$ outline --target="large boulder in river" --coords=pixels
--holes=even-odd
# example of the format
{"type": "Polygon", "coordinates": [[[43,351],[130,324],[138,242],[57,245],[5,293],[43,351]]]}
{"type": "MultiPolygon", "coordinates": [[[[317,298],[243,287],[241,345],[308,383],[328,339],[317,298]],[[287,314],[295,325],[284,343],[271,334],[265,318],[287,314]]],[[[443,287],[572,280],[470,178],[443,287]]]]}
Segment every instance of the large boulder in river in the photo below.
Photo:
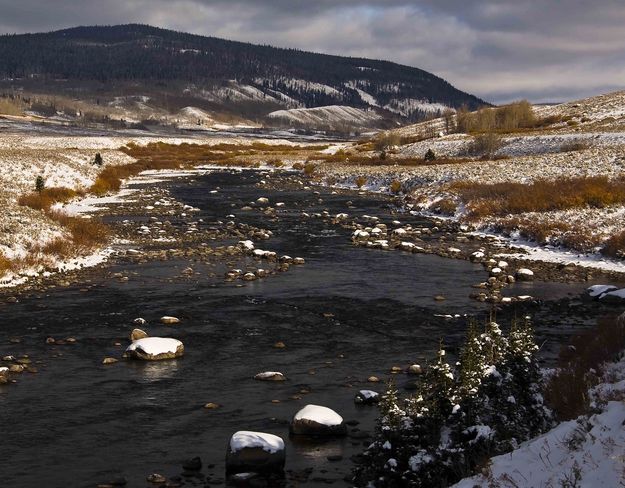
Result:
{"type": "Polygon", "coordinates": [[[285,447],[283,439],[275,435],[261,432],[243,431],[238,431],[231,437],[227,451],[226,460],[226,471],[230,474],[248,472],[282,472],[284,469],[286,454],[285,447]]]}
{"type": "Polygon", "coordinates": [[[610,304],[617,305],[625,304],[625,288],[623,289],[619,289],[607,292],[601,295],[599,299],[602,303],[606,303],[610,304]]]}
{"type": "Polygon", "coordinates": [[[151,337],[147,337],[132,342],[132,344],[125,350],[124,357],[152,361],[179,358],[184,355],[184,346],[182,342],[176,339],[171,338],[151,337]]]}
{"type": "Polygon", "coordinates": [[[599,300],[607,293],[618,290],[617,286],[609,285],[594,285],[586,289],[587,298],[588,297],[592,299],[599,300]]]}
{"type": "Polygon", "coordinates": [[[342,417],[333,410],[326,407],[309,404],[297,412],[293,418],[289,428],[292,435],[303,435],[320,437],[329,436],[343,436],[347,434],[347,429],[342,417]]]}
{"type": "Polygon", "coordinates": [[[361,405],[373,405],[379,403],[380,399],[379,393],[372,390],[360,390],[356,395],[354,399],[354,403],[361,405]]]}

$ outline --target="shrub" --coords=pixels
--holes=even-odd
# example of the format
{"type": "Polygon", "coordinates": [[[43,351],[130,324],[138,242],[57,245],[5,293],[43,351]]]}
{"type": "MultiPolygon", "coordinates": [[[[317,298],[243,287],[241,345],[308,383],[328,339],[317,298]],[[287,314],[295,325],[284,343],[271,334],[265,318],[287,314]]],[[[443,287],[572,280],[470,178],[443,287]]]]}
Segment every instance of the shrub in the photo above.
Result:
{"type": "Polygon", "coordinates": [[[46,211],[54,204],[60,202],[65,202],[69,201],[77,196],[82,195],[82,193],[65,187],[54,187],[50,188],[43,188],[40,192],[36,192],[20,196],[18,200],[18,205],[27,206],[36,210],[46,211]]]}
{"type": "Polygon", "coordinates": [[[603,176],[598,177],[582,177],[562,179],[557,181],[538,180],[530,184],[512,183],[483,184],[477,183],[455,183],[450,186],[451,190],[457,192],[468,207],[470,218],[480,218],[490,216],[503,216],[528,212],[542,212],[556,210],[563,210],[588,206],[598,208],[625,203],[625,179],[621,178],[611,180],[603,176]]]}
{"type": "Polygon", "coordinates": [[[394,146],[401,145],[402,139],[400,135],[396,133],[392,132],[386,132],[377,136],[373,141],[373,146],[374,150],[379,151],[384,151],[394,146]]]}
{"type": "Polygon", "coordinates": [[[436,160],[436,156],[433,150],[431,149],[432,148],[428,149],[424,156],[424,161],[429,162],[436,160]]]}
{"type": "Polygon", "coordinates": [[[531,104],[525,100],[507,105],[493,108],[485,107],[471,113],[464,107],[458,110],[456,117],[457,127],[460,132],[472,133],[479,132],[500,131],[505,132],[536,127],[539,123],[534,114],[531,104]]]}
{"type": "Polygon", "coordinates": [[[457,208],[457,204],[453,199],[449,198],[443,198],[430,205],[429,209],[434,212],[442,215],[451,216],[455,215],[457,208]]]}
{"type": "Polygon", "coordinates": [[[621,258],[625,258],[625,230],[612,236],[605,242],[603,247],[601,251],[604,255],[611,257],[621,258]]]}
{"type": "Polygon", "coordinates": [[[402,186],[401,182],[397,180],[393,180],[390,185],[390,191],[395,194],[397,194],[402,190],[402,186]]]}
{"type": "Polygon", "coordinates": [[[358,188],[362,188],[366,183],[367,182],[367,178],[366,177],[361,175],[356,178],[355,183],[358,188]]]}
{"type": "Polygon", "coordinates": [[[569,152],[580,151],[585,150],[591,147],[587,141],[577,139],[565,143],[560,146],[560,152],[569,152]]]}
{"type": "Polygon", "coordinates": [[[7,273],[8,272],[13,268],[13,262],[9,259],[2,253],[0,253],[0,277],[7,273]]]}
{"type": "MultiPolygon", "coordinates": [[[[60,212],[49,212],[49,216],[69,231],[74,249],[82,250],[94,248],[105,242],[109,235],[108,227],[96,219],[89,219],[78,217],[72,217],[60,212]]],[[[60,244],[54,244],[54,246],[60,247],[60,244]]]]}
{"type": "Polygon", "coordinates": [[[304,164],[299,162],[297,162],[293,164],[292,167],[294,170],[303,170],[304,168],[304,164]]]}
{"type": "Polygon", "coordinates": [[[487,132],[487,133],[476,135],[468,146],[466,150],[467,153],[474,156],[492,156],[504,145],[503,140],[499,135],[493,132],[487,132]]]}
{"type": "Polygon", "coordinates": [[[308,162],[308,163],[305,164],[304,169],[304,174],[307,176],[311,176],[315,173],[316,169],[316,165],[313,163],[308,162]]]}
{"type": "Polygon", "coordinates": [[[102,166],[103,164],[103,159],[100,153],[98,151],[95,155],[95,157],[93,163],[94,164],[98,166],[102,166]]]}
{"type": "Polygon", "coordinates": [[[590,411],[590,401],[588,395],[589,388],[598,382],[602,364],[614,360],[625,347],[625,327],[615,320],[605,319],[599,321],[595,327],[573,338],[570,345],[561,348],[558,364],[559,368],[550,378],[546,386],[545,397],[548,404],[553,410],[559,420],[570,420],[590,411]]]}

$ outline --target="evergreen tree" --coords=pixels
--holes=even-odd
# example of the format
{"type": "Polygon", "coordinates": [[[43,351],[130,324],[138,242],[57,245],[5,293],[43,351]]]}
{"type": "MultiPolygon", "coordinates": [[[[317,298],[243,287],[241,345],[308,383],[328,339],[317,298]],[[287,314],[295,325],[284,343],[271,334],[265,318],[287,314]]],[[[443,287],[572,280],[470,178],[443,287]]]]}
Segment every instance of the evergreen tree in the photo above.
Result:
{"type": "Polygon", "coordinates": [[[36,192],[41,193],[42,193],[45,187],[45,180],[42,175],[36,176],[35,187],[36,192]]]}
{"type": "Polygon", "coordinates": [[[98,166],[102,166],[103,162],[103,159],[100,153],[98,151],[95,155],[95,157],[93,163],[94,164],[98,166]]]}
{"type": "Polygon", "coordinates": [[[430,162],[436,160],[436,156],[434,152],[430,147],[425,154],[424,159],[426,162],[430,162]]]}

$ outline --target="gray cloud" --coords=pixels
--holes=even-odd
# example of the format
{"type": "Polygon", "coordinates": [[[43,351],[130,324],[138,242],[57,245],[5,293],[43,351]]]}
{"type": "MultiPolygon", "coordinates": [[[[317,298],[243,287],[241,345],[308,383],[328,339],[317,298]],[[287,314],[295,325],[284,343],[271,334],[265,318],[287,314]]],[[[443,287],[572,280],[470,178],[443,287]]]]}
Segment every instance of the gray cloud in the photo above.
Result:
{"type": "Polygon", "coordinates": [[[0,32],[32,32],[81,25],[139,22],[206,35],[337,54],[387,59],[425,69],[445,78],[460,88],[492,101],[502,102],[525,97],[537,102],[570,99],[625,87],[625,6],[622,0],[425,0],[264,0],[84,0],[77,2],[70,0],[0,0],[0,32]]]}

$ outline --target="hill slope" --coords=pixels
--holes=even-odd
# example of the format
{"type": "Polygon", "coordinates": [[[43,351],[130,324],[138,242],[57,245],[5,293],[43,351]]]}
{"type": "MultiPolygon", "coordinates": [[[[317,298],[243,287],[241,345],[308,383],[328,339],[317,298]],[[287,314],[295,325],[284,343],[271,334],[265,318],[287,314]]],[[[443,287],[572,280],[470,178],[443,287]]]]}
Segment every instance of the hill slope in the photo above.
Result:
{"type": "Polygon", "coordinates": [[[414,121],[447,107],[456,108],[464,104],[474,109],[485,102],[455,88],[444,80],[422,70],[389,62],[327,55],[250,44],[188,34],[142,25],[131,24],[116,26],[79,27],[49,33],[0,36],[0,78],[4,87],[19,85],[30,90],[63,90],[72,97],[79,92],[106,94],[107,90],[123,90],[124,95],[153,95],[144,88],[167,95],[173,107],[161,106],[172,113],[186,106],[198,105],[203,109],[230,112],[251,119],[261,119],[272,111],[339,105],[374,111],[383,115],[380,119],[399,121],[414,121]],[[201,103],[190,103],[189,97],[201,103]],[[137,91],[138,86],[144,89],[142,94],[137,91]]]}

